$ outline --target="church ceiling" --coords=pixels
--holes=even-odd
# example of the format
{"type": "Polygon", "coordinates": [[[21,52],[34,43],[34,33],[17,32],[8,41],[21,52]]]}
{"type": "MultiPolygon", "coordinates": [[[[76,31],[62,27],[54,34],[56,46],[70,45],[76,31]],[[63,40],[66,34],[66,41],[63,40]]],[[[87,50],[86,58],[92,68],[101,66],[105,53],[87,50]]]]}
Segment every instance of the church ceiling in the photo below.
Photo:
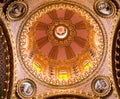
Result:
{"type": "Polygon", "coordinates": [[[12,99],[16,98],[27,99],[78,99],[100,99],[104,98],[109,99],[115,99],[119,98],[120,84],[120,59],[119,50],[120,30],[119,28],[120,12],[119,8],[120,2],[119,0],[115,1],[109,0],[70,0],[43,0],[45,1],[39,0],[36,1],[32,0],[14,0],[16,1],[8,0],[3,0],[0,4],[1,9],[0,22],[0,68],[1,74],[0,91],[1,98],[10,97],[12,99]]]}

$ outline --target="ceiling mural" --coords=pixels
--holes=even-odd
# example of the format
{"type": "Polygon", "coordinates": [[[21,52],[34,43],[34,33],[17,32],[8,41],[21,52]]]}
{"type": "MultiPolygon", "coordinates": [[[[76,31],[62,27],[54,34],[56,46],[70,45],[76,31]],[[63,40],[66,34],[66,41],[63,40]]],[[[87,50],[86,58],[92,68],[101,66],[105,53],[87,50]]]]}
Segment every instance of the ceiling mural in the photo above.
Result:
{"type": "Polygon", "coordinates": [[[0,99],[8,98],[9,97],[12,99],[119,99],[120,95],[119,93],[120,89],[120,70],[119,63],[120,57],[119,52],[119,40],[120,28],[119,30],[120,22],[120,1],[118,0],[54,0],[2,0],[0,3],[0,9],[1,13],[0,18],[0,72],[0,99]]]}
{"type": "Polygon", "coordinates": [[[36,89],[37,91],[36,84],[30,79],[24,78],[26,79],[23,79],[19,81],[18,80],[17,87],[17,91],[20,97],[23,98],[31,98],[35,96],[36,94],[36,89]]]}
{"type": "Polygon", "coordinates": [[[116,14],[116,7],[113,2],[112,2],[109,0],[96,0],[96,2],[94,4],[94,9],[96,13],[102,17],[107,18],[114,17],[116,14]]]}
{"type": "Polygon", "coordinates": [[[7,12],[6,12],[8,20],[16,21],[22,19],[27,13],[28,7],[26,3],[22,1],[15,1],[11,3],[10,4],[7,8],[7,12]]]}
{"type": "Polygon", "coordinates": [[[106,95],[110,92],[111,88],[111,83],[109,79],[109,77],[98,75],[100,76],[98,76],[92,81],[92,85],[91,85],[93,92],[97,94],[98,96],[102,96],[101,97],[106,95]]]}

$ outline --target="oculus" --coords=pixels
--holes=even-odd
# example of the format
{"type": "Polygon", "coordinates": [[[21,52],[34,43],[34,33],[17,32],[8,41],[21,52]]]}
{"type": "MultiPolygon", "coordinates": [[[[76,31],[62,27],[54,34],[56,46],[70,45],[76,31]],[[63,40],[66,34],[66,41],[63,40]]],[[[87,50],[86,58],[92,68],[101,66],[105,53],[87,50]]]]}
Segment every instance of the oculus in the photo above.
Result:
{"type": "Polygon", "coordinates": [[[113,17],[116,13],[116,8],[114,4],[115,3],[111,3],[113,2],[109,0],[96,0],[96,2],[94,4],[94,9],[96,13],[102,17],[106,18],[113,17]]]}
{"type": "Polygon", "coordinates": [[[28,11],[28,7],[26,3],[22,1],[17,1],[13,2],[9,5],[7,9],[7,14],[6,12],[8,20],[11,20],[16,21],[21,19],[26,15],[28,11]]]}
{"type": "Polygon", "coordinates": [[[67,37],[68,33],[68,29],[64,26],[59,26],[55,28],[54,35],[59,39],[63,39],[67,37]]]}
{"type": "Polygon", "coordinates": [[[81,5],[74,2],[62,1],[53,1],[42,5],[32,12],[29,16],[23,23],[19,31],[17,38],[17,43],[18,55],[21,63],[23,67],[27,72],[29,74],[43,84],[56,87],[66,87],[82,83],[91,75],[96,72],[100,68],[105,56],[106,48],[106,34],[103,27],[98,19],[94,14],[92,14],[90,10],[81,5]]]}
{"type": "Polygon", "coordinates": [[[36,84],[31,80],[27,78],[19,81],[18,80],[17,89],[18,95],[22,98],[30,98],[34,97],[34,96],[36,93],[36,84]]]}
{"type": "Polygon", "coordinates": [[[109,78],[105,76],[97,76],[92,82],[92,89],[94,93],[98,96],[102,96],[101,97],[105,96],[110,92],[111,88],[111,84],[109,78]]]}

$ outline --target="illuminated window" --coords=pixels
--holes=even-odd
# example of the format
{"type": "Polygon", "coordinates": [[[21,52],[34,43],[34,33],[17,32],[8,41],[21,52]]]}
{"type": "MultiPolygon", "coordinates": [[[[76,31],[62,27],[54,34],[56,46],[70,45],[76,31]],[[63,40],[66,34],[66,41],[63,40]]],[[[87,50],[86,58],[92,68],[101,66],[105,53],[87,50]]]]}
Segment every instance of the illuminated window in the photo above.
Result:
{"type": "Polygon", "coordinates": [[[37,70],[37,72],[41,72],[41,69],[39,64],[34,63],[33,66],[33,68],[37,70]]]}
{"type": "Polygon", "coordinates": [[[59,79],[62,80],[68,80],[68,76],[66,71],[61,71],[59,74],[59,79]]]}
{"type": "Polygon", "coordinates": [[[84,66],[84,70],[88,71],[89,69],[90,66],[91,68],[92,64],[91,62],[87,60],[86,62],[85,60],[84,66]]]}

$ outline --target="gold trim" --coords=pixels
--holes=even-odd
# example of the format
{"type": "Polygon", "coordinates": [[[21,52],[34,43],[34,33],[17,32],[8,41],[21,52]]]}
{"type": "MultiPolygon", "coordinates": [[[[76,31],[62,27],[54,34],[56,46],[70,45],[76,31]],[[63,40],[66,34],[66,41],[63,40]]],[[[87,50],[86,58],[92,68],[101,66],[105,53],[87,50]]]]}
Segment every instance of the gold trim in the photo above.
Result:
{"type": "Polygon", "coordinates": [[[94,2],[94,6],[93,7],[96,13],[103,18],[113,18],[116,14],[116,9],[117,11],[115,4],[110,0],[97,0],[94,2]],[[102,2],[102,1],[107,3],[111,6],[112,12],[112,13],[108,15],[102,14],[102,12],[99,12],[97,8],[98,3],[101,2],[102,2]]]}
{"type": "MultiPolygon", "coordinates": [[[[34,97],[35,97],[37,89],[36,85],[32,80],[28,78],[24,78],[24,79],[18,81],[17,86],[17,92],[20,97],[20,98],[24,98],[31,99],[34,97]],[[33,88],[31,95],[27,95],[26,94],[26,97],[24,93],[21,93],[20,87],[21,89],[21,84],[25,82],[28,82],[30,84],[31,88],[33,88]]],[[[25,90],[23,89],[22,89],[23,91],[25,90]]],[[[29,94],[29,92],[27,93],[29,94]]],[[[31,90],[31,89],[30,88],[30,90],[31,90]]],[[[28,91],[29,91],[29,90],[28,89],[28,91]]]]}
{"type": "MultiPolygon", "coordinates": [[[[11,21],[17,21],[23,18],[23,17],[25,17],[26,14],[27,14],[28,11],[28,5],[24,2],[23,1],[15,1],[10,4],[7,9],[6,15],[8,20],[11,20],[11,21]],[[23,8],[21,9],[22,11],[16,10],[17,12],[15,12],[15,9],[17,9],[17,8],[14,8],[14,11],[12,7],[18,4],[20,4],[23,5],[24,9],[23,8]],[[10,12],[11,11],[11,13],[13,13],[11,17],[10,12]],[[13,12],[11,10],[13,10],[13,12]],[[22,12],[23,10],[24,12],[22,12]],[[22,14],[22,13],[24,13],[22,14]],[[25,10],[25,11],[24,10],[25,10]],[[16,15],[15,15],[16,14],[16,15]],[[17,15],[18,14],[18,15],[17,15]]],[[[18,7],[18,6],[15,6],[18,7]]]]}
{"type": "MultiPolygon", "coordinates": [[[[110,92],[111,89],[111,83],[109,79],[109,77],[100,75],[94,78],[91,84],[91,88],[92,88],[92,90],[96,96],[98,96],[102,97],[107,95],[110,92]],[[95,83],[97,83],[99,88],[98,89],[95,89],[95,83]],[[104,86],[104,88],[103,87],[102,88],[100,86],[103,86],[101,85],[100,81],[102,81],[102,84],[105,84],[103,85],[104,86]],[[106,87],[106,89],[104,89],[106,87]],[[97,81],[97,80],[99,80],[97,81]],[[99,81],[99,82],[98,81],[99,81]],[[106,85],[105,85],[106,84],[106,85]]],[[[96,85],[97,86],[97,85],[96,85]]]]}

